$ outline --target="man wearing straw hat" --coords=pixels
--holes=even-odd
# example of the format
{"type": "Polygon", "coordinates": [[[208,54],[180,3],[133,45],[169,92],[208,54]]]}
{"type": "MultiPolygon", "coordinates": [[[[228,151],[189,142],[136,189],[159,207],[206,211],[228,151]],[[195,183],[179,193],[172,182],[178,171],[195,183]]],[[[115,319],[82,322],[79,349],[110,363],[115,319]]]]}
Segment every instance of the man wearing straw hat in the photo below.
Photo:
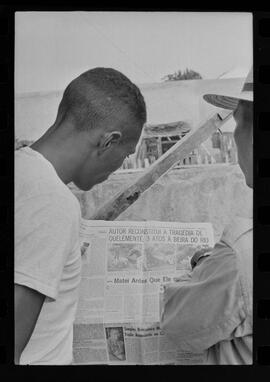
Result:
{"type": "MultiPolygon", "coordinates": [[[[252,220],[236,217],[232,223],[224,230],[222,237],[211,252],[194,254],[191,264],[193,268],[189,278],[180,282],[165,286],[163,304],[164,302],[161,325],[165,332],[177,345],[180,351],[202,353],[206,364],[235,365],[252,364],[252,249],[253,245],[252,228],[252,220]]],[[[207,94],[203,96],[206,101],[220,108],[234,110],[233,114],[236,124],[234,136],[237,147],[239,165],[243,172],[248,186],[253,188],[253,72],[251,68],[240,94],[207,94]]]]}

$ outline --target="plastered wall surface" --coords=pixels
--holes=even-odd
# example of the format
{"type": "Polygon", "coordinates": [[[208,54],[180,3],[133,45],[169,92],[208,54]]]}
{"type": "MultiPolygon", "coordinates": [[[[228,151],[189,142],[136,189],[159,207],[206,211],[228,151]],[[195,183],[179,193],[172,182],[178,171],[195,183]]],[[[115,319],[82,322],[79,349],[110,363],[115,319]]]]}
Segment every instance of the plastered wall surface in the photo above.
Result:
{"type": "MultiPolygon", "coordinates": [[[[253,205],[252,201],[253,195],[251,189],[246,186],[243,175],[238,165],[210,165],[206,166],[172,170],[161,178],[149,189],[130,207],[120,215],[117,220],[128,220],[135,221],[146,220],[192,222],[212,222],[214,230],[215,240],[219,239],[226,224],[236,215],[251,217],[253,205]]],[[[136,177],[140,176],[141,172],[131,173],[113,173],[108,180],[96,186],[91,190],[86,192],[79,191],[72,186],[72,190],[79,200],[83,218],[89,219],[95,210],[119,191],[127,186],[136,177]]]]}

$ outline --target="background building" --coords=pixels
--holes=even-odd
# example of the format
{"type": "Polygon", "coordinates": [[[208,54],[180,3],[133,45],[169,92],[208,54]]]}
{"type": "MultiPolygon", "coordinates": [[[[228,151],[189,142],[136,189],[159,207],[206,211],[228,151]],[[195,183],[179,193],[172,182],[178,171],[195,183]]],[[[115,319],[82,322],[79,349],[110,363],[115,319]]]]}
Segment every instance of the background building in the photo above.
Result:
{"type": "MultiPolygon", "coordinates": [[[[216,92],[221,88],[230,91],[240,89],[244,81],[244,78],[231,78],[212,80],[181,80],[139,85],[145,99],[147,107],[147,122],[144,128],[142,139],[135,154],[125,160],[122,169],[134,169],[148,167],[188,132],[196,129],[208,118],[220,110],[208,104],[202,99],[202,95],[208,92],[216,92]]],[[[27,144],[37,139],[53,124],[62,95],[62,91],[17,94],[15,100],[15,135],[17,148],[22,144],[27,144]]],[[[234,122],[231,118],[222,128],[223,135],[216,133],[182,161],[181,165],[188,165],[222,163],[237,163],[236,151],[233,139],[234,122]]]]}

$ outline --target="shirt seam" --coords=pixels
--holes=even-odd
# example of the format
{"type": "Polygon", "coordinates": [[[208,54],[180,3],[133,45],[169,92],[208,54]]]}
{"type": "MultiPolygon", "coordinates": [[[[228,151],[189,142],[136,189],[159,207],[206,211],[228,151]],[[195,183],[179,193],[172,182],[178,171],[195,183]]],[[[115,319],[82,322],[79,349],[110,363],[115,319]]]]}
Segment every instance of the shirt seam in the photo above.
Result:
{"type": "MultiPolygon", "coordinates": [[[[15,275],[16,273],[19,277],[21,275],[29,279],[29,281],[34,281],[38,283],[43,287],[49,290],[50,296],[48,297],[54,296],[51,298],[55,298],[55,296],[57,296],[58,291],[56,290],[58,289],[50,285],[44,283],[44,282],[37,278],[22,271],[16,270],[15,271],[15,275]]],[[[20,284],[20,282],[16,282],[14,279],[16,285],[16,283],[20,284]]],[[[33,288],[33,289],[37,290],[34,288],[33,288]]]]}
{"type": "Polygon", "coordinates": [[[33,157],[37,157],[44,163],[54,171],[57,176],[61,181],[64,184],[60,178],[59,177],[53,164],[38,151],[33,149],[29,146],[28,146],[21,148],[22,152],[26,152],[29,155],[33,157]]]}
{"type": "MultiPolygon", "coordinates": [[[[243,281],[241,272],[239,272],[239,282],[241,293],[242,298],[244,303],[245,313],[247,316],[249,311],[248,307],[247,302],[247,300],[246,302],[247,295],[244,285],[243,286],[244,281],[243,281]]],[[[239,258],[238,260],[238,265],[239,263],[239,258]]]]}

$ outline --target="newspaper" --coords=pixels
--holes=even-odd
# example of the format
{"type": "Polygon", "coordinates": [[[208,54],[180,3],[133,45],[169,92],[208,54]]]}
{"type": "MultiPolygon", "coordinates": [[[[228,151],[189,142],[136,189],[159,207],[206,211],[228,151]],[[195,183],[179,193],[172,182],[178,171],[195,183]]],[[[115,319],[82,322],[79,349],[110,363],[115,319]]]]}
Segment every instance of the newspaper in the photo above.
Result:
{"type": "Polygon", "coordinates": [[[75,364],[122,364],[126,365],[177,364],[200,364],[204,362],[205,354],[201,353],[196,354],[179,352],[176,345],[172,342],[160,328],[161,302],[164,284],[186,279],[191,271],[190,260],[195,251],[201,248],[214,246],[213,226],[209,223],[181,223],[149,221],[145,222],[123,221],[95,221],[83,220],[81,226],[82,277],[80,288],[80,294],[74,328],[73,356],[75,364]]]}

